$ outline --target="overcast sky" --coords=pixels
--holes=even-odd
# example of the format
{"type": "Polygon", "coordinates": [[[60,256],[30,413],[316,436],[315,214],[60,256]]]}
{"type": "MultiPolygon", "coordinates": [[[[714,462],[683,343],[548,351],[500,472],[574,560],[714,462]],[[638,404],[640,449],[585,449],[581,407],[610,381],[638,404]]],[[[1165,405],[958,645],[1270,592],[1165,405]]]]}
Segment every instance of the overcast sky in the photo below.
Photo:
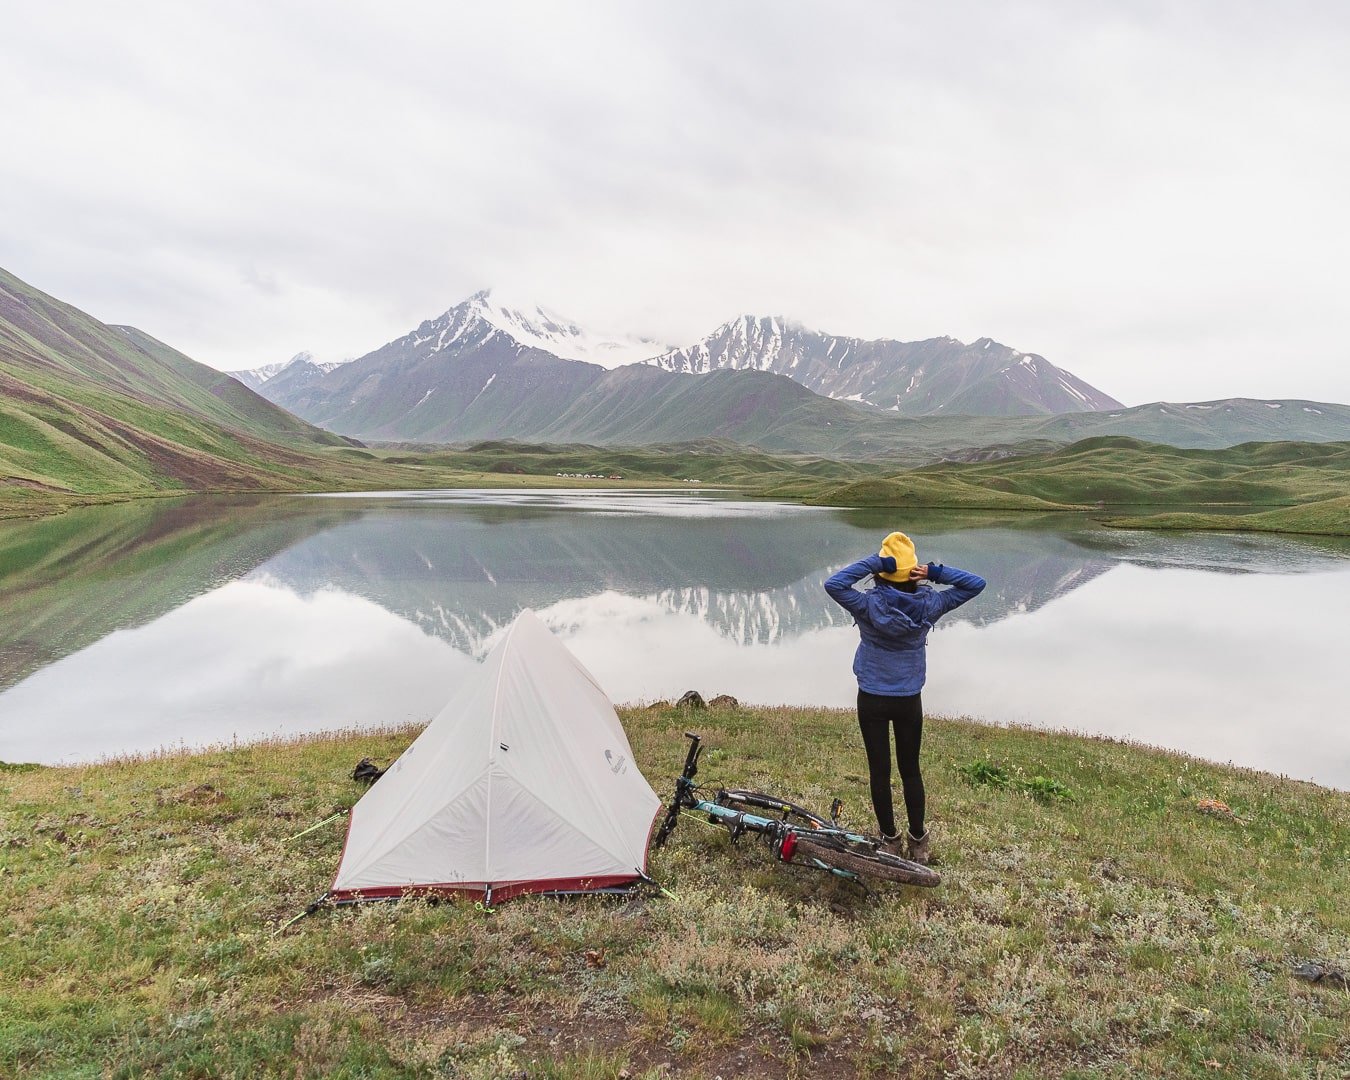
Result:
{"type": "Polygon", "coordinates": [[[1350,2],[849,3],[845,2],[517,3],[52,2],[5,5],[0,46],[0,266],[106,321],[132,323],[206,363],[226,369],[279,361],[304,348],[331,359],[367,352],[487,285],[593,324],[686,345],[739,313],[783,314],[832,332],[871,337],[987,336],[1046,357],[1127,403],[1244,395],[1350,401],[1350,63],[1350,2]]]}

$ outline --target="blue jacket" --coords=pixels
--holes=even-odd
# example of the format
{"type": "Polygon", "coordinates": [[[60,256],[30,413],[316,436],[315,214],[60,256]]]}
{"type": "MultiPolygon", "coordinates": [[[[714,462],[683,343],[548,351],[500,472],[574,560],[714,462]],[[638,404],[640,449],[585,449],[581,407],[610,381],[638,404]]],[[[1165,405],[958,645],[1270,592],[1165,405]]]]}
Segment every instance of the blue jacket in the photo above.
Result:
{"type": "Polygon", "coordinates": [[[941,591],[920,585],[913,594],[881,584],[864,593],[854,589],[854,584],[869,574],[894,571],[894,560],[873,554],[842,569],[823,583],[829,596],[853,615],[862,637],[852,666],[861,691],[884,696],[907,696],[920,693],[926,678],[926,639],[937,619],[978,595],[987,585],[981,576],[930,562],[928,581],[951,586],[941,591]]]}

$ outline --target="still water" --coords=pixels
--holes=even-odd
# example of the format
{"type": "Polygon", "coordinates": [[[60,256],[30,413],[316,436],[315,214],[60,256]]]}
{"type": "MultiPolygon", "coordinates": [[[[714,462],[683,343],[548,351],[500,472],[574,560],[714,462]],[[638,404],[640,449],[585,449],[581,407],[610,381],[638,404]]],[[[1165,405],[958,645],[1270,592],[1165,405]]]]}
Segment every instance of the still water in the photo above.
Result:
{"type": "Polygon", "coordinates": [[[1152,534],[1106,530],[1073,515],[971,515],[808,508],[701,493],[451,491],[320,497],[196,498],[91,509],[35,522],[0,523],[0,760],[55,763],[274,735],[426,720],[523,608],[535,609],[619,703],[672,698],[691,688],[762,704],[850,705],[857,690],[849,670],[857,632],[819,586],[837,567],[876,550],[884,533],[900,526],[917,539],[920,557],[978,572],[991,582],[981,597],[946,618],[930,639],[926,711],[1121,737],[1350,788],[1350,744],[1341,671],[1350,601],[1350,544],[1221,534],[1152,534]]]}

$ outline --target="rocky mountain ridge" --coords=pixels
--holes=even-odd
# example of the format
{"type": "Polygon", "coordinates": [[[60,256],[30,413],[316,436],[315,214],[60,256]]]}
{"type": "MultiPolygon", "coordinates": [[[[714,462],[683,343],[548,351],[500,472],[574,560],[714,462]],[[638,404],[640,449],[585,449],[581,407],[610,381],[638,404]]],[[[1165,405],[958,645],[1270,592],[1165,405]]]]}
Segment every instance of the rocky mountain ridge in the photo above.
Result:
{"type": "Polygon", "coordinates": [[[352,358],[336,361],[318,361],[310,351],[300,351],[285,361],[264,365],[257,368],[224,372],[256,391],[263,385],[284,371],[296,365],[309,366],[321,374],[325,374],[349,362],[352,358]]]}
{"type": "Polygon", "coordinates": [[[1099,411],[1121,408],[1123,404],[1037,354],[1023,353],[985,337],[968,345],[949,336],[908,343],[889,339],[870,340],[827,334],[779,317],[744,316],[728,322],[697,344],[650,359],[646,363],[673,372],[703,373],[721,369],[765,371],[787,376],[822,396],[865,403],[904,415],[932,415],[942,411],[953,414],[1010,416],[1099,411]]]}

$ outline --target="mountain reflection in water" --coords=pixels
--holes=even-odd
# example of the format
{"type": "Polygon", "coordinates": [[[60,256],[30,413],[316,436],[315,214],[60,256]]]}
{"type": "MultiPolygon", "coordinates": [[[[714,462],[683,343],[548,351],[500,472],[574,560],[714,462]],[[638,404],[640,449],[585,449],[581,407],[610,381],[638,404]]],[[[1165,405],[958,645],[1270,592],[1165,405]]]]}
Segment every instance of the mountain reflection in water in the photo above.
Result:
{"type": "Polygon", "coordinates": [[[1350,784],[1350,760],[1332,723],[1334,687],[1324,670],[1328,624],[1350,597],[1345,548],[1273,538],[1114,532],[1072,515],[969,515],[827,510],[687,493],[444,492],[335,497],[203,498],[94,511],[0,529],[0,687],[0,759],[55,761],[300,731],[426,720],[522,608],[538,610],[618,701],[653,700],[693,688],[761,703],[848,705],[855,690],[849,669],[857,631],[819,585],[831,571],[873,550],[895,526],[916,536],[921,557],[977,571],[991,583],[980,599],[948,616],[932,639],[927,710],[1127,736],[1337,784],[1350,784]],[[1268,719],[1280,708],[1282,731],[1268,719]]]}
{"type": "MultiPolygon", "coordinates": [[[[876,549],[889,526],[875,515],[852,520],[836,511],[769,504],[648,497],[629,500],[643,510],[617,515],[608,499],[601,514],[566,503],[553,511],[521,508],[517,517],[499,506],[468,502],[453,508],[383,507],[301,542],[263,564],[250,577],[287,586],[303,596],[332,586],[373,601],[477,658],[486,653],[495,635],[526,607],[539,609],[608,592],[643,598],[666,611],[692,614],[737,644],[770,643],[830,626],[852,626],[851,617],[825,597],[820,583],[837,568],[876,549]],[[692,516],[689,501],[705,516],[692,516]]],[[[987,624],[1014,613],[1032,611],[1107,571],[1113,560],[1085,557],[1069,539],[1053,531],[1006,528],[951,531],[927,537],[923,558],[976,568],[992,583],[979,603],[959,610],[949,618],[987,624]]]]}

